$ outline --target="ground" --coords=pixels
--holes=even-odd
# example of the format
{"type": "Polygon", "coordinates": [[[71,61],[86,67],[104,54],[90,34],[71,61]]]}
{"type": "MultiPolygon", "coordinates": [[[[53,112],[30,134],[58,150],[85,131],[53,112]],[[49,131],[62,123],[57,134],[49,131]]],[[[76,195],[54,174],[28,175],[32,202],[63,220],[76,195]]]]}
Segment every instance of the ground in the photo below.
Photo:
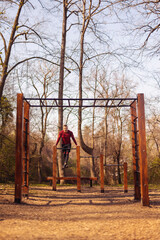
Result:
{"type": "Polygon", "coordinates": [[[97,185],[92,188],[84,186],[82,188],[82,192],[78,193],[75,186],[64,186],[58,187],[56,192],[51,190],[51,186],[31,186],[29,199],[23,199],[22,204],[14,204],[14,187],[9,185],[1,185],[0,190],[0,240],[21,239],[34,239],[75,240],[99,240],[103,239],[108,240],[134,240],[153,240],[160,240],[160,189],[150,190],[150,207],[143,207],[140,202],[134,201],[133,188],[130,186],[128,193],[123,193],[123,187],[105,187],[105,193],[100,193],[100,189],[97,185]]]}

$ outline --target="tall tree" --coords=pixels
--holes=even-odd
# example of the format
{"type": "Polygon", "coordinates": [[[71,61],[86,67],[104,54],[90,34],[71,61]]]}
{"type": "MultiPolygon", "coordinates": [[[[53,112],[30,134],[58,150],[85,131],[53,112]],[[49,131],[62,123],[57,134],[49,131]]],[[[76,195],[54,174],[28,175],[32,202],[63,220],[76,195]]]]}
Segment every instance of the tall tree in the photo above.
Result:
{"type": "MultiPolygon", "coordinates": [[[[67,25],[67,16],[68,4],[68,0],[63,0],[63,13],[62,28],[62,32],[61,47],[60,64],[59,81],[59,90],[58,95],[60,108],[59,106],[58,111],[58,131],[60,132],[63,128],[63,95],[64,77],[64,73],[65,59],[66,43],[67,25]]],[[[62,161],[63,155],[62,157],[62,152],[63,151],[59,150],[58,159],[58,164],[59,172],[60,176],[64,177],[64,172],[62,168],[62,161]]],[[[59,146],[61,143],[60,141],[59,146]]]]}
{"type": "Polygon", "coordinates": [[[83,86],[83,71],[85,62],[84,59],[84,55],[85,51],[84,46],[85,36],[87,29],[89,25],[93,20],[94,15],[95,15],[104,10],[106,7],[100,9],[101,4],[101,0],[98,1],[96,6],[93,4],[92,0],[87,1],[85,0],[82,1],[82,6],[80,11],[82,15],[81,33],[80,40],[80,50],[79,69],[79,101],[78,120],[78,135],[81,147],[87,153],[91,155],[93,155],[93,148],[86,145],[83,139],[82,132],[82,105],[83,89],[82,84],[83,86]]]}
{"type": "MultiPolygon", "coordinates": [[[[20,0],[19,4],[18,2],[18,8],[17,13],[15,17],[9,41],[8,46],[4,36],[2,32],[0,32],[0,35],[3,41],[4,47],[4,52],[5,56],[3,61],[1,56],[0,59],[2,67],[2,71],[0,83],[0,100],[2,96],[5,83],[8,73],[8,65],[11,53],[11,50],[13,46],[15,40],[18,36],[19,35],[15,36],[16,34],[17,28],[18,30],[19,19],[23,5],[28,1],[23,0],[20,0]]],[[[21,35],[24,34],[24,33],[19,34],[21,35]]]]}
{"type": "MultiPolygon", "coordinates": [[[[44,40],[43,35],[38,33],[36,27],[38,27],[38,23],[31,25],[29,22],[27,26],[27,22],[26,17],[22,18],[22,11],[26,5],[34,9],[33,4],[28,0],[21,0],[17,1],[13,0],[7,0],[3,1],[4,9],[0,12],[0,16],[3,20],[1,23],[2,27],[4,25],[3,32],[0,32],[0,41],[3,46],[0,50],[0,99],[1,99],[6,81],[8,76],[17,66],[30,60],[37,59],[41,59],[41,60],[50,62],[56,65],[59,65],[51,60],[46,58],[46,56],[42,56],[42,52],[44,53],[47,47],[43,41],[44,40]],[[28,51],[26,51],[25,56],[23,54],[23,59],[20,59],[20,53],[17,58],[15,62],[11,61],[13,46],[20,46],[19,50],[22,45],[30,44],[37,45],[39,49],[43,50],[41,53],[38,50],[36,56],[34,51],[32,52],[33,56],[28,56],[28,51]],[[10,7],[14,7],[16,14],[13,18],[9,16],[10,7]],[[10,32],[5,27],[6,25],[9,26],[10,32]]],[[[21,48],[22,50],[25,48],[21,48]]]]}

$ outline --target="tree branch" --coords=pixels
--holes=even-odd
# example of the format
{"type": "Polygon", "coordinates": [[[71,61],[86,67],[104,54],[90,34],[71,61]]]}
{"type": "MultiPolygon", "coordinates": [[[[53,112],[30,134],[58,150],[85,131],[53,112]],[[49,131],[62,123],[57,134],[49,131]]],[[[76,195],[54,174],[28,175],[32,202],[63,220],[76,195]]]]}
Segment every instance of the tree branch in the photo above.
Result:
{"type": "MultiPolygon", "coordinates": [[[[27,61],[35,59],[40,59],[48,62],[53,64],[57,66],[61,66],[60,65],[56,63],[46,59],[47,58],[39,57],[29,57],[31,58],[27,58],[15,64],[7,73],[7,75],[16,67],[20,64],[21,64],[27,61]]],[[[67,73],[71,73],[71,71],[67,68],[65,66],[65,69],[69,72],[67,73]]]]}
{"type": "Polygon", "coordinates": [[[5,53],[6,55],[7,49],[6,42],[4,37],[2,33],[0,31],[0,35],[2,39],[4,44],[5,53]]]}

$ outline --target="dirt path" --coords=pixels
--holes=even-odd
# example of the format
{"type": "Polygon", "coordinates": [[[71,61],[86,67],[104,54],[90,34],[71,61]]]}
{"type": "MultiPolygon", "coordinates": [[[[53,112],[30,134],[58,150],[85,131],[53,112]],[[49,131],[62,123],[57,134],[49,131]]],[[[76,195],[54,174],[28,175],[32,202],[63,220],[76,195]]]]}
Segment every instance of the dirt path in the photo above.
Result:
{"type": "Polygon", "coordinates": [[[160,239],[160,190],[150,191],[150,195],[151,207],[142,207],[140,203],[133,200],[133,191],[130,189],[128,193],[124,194],[122,188],[105,187],[105,194],[100,193],[99,187],[95,187],[91,188],[83,187],[82,192],[77,194],[76,187],[61,187],[55,192],[51,191],[51,187],[34,187],[30,188],[30,195],[29,199],[24,199],[23,204],[19,205],[13,203],[14,199],[14,189],[1,186],[0,189],[0,240],[21,239],[34,239],[75,240],[102,240],[100,239],[112,240],[120,239],[127,240],[137,240],[141,239],[158,240],[160,239]]]}

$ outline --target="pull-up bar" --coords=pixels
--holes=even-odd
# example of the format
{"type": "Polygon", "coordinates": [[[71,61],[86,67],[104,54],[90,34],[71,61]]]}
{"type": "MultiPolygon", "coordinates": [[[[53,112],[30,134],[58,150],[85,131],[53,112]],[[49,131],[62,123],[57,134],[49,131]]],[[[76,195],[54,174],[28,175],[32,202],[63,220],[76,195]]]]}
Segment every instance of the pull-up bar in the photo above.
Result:
{"type": "Polygon", "coordinates": [[[24,100],[28,102],[30,105],[30,107],[67,107],[71,108],[88,107],[105,107],[109,108],[126,107],[130,107],[133,102],[138,100],[136,99],[138,98],[62,98],[25,98],[24,96],[24,100]],[[39,103],[35,104],[36,101],[40,101],[40,105],[39,103]],[[59,101],[63,102],[63,104],[59,104],[59,101]],[[50,103],[46,103],[42,101],[47,101],[50,103]],[[33,104],[32,102],[33,100],[34,102],[33,104]],[[51,102],[52,100],[52,104],[51,102]]]}

